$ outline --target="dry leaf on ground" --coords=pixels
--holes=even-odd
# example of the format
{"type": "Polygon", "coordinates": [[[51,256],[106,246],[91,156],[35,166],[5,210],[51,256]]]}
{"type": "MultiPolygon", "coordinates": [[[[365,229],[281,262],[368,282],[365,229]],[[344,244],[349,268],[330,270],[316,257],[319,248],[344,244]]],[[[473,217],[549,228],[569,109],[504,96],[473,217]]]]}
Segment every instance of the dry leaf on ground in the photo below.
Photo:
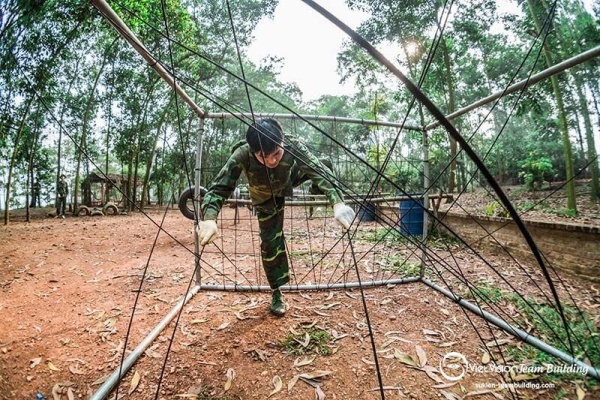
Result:
{"type": "Polygon", "coordinates": [[[274,387],[273,391],[268,395],[268,398],[282,390],[283,384],[282,379],[277,375],[273,377],[272,382],[274,387]]]}
{"type": "Polygon", "coordinates": [[[128,393],[130,395],[136,390],[139,384],[141,378],[140,374],[136,371],[135,371],[131,381],[130,386],[128,393]]]}
{"type": "Polygon", "coordinates": [[[233,381],[235,377],[235,373],[234,369],[230,368],[229,368],[226,373],[227,380],[224,387],[224,391],[228,391],[231,388],[232,384],[233,381]]]}

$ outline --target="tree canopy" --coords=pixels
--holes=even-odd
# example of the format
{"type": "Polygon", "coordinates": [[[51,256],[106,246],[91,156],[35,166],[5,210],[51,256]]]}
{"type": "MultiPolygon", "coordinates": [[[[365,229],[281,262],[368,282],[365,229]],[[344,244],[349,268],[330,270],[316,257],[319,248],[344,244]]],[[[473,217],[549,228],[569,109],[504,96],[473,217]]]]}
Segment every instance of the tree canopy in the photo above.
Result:
{"type": "MultiPolygon", "coordinates": [[[[6,224],[9,208],[22,207],[37,186],[41,204],[53,204],[57,177],[64,172],[73,184],[73,205],[80,203],[83,178],[93,172],[123,175],[127,184],[127,208],[143,207],[150,201],[166,204],[192,183],[200,120],[88,1],[6,0],[0,6],[0,175],[6,224]]],[[[253,111],[277,113],[295,110],[300,113],[403,122],[422,127],[432,122],[401,84],[393,79],[362,50],[349,41],[337,57],[341,80],[357,84],[357,93],[344,96],[325,95],[316,101],[305,102],[297,85],[279,81],[279,71],[284,62],[275,55],[256,64],[247,57],[246,49],[253,40],[255,27],[261,19],[273,16],[277,0],[239,0],[231,5],[232,22],[225,2],[216,0],[128,0],[108,3],[204,112],[249,112],[248,89],[253,111]],[[239,47],[248,88],[239,79],[242,75],[237,51],[239,47]]],[[[564,60],[600,45],[599,6],[593,9],[579,0],[550,3],[534,0],[511,3],[509,8],[491,0],[468,0],[464,2],[346,0],[348,7],[369,14],[357,30],[375,45],[388,49],[394,59],[446,115],[564,60]]],[[[455,119],[453,123],[475,148],[498,181],[503,184],[527,183],[533,191],[546,181],[566,181],[569,206],[576,213],[576,198],[570,187],[574,179],[590,179],[590,196],[599,197],[597,148],[600,84],[599,59],[592,59],[455,119]]],[[[372,172],[359,166],[336,142],[342,141],[352,153],[376,168],[385,168],[385,175],[408,191],[423,190],[422,132],[336,123],[319,124],[330,138],[302,124],[285,123],[286,128],[300,134],[319,155],[336,155],[335,173],[352,185],[376,178],[372,172]]],[[[441,127],[429,132],[431,175],[436,189],[453,192],[482,186],[475,168],[441,127]]],[[[246,128],[238,119],[207,120],[204,127],[202,184],[208,184],[246,128]]],[[[383,191],[396,190],[382,181],[383,191]]]]}

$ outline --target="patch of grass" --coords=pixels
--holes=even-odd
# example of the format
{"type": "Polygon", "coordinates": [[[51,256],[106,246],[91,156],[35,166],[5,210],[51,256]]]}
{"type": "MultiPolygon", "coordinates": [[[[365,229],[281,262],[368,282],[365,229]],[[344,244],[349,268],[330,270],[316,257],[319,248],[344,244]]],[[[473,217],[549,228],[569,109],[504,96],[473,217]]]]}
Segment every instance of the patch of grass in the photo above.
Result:
{"type": "Polygon", "coordinates": [[[409,243],[408,239],[403,236],[400,232],[395,229],[385,228],[377,228],[377,229],[366,231],[358,231],[356,235],[356,239],[365,241],[373,243],[383,243],[390,244],[397,243],[395,244],[409,243]]]}
{"type": "Polygon", "coordinates": [[[401,256],[389,254],[383,261],[382,269],[387,271],[391,271],[397,273],[407,276],[418,276],[420,273],[421,264],[414,262],[410,262],[406,260],[401,256]]]}
{"type": "Polygon", "coordinates": [[[536,211],[547,212],[551,209],[550,208],[549,204],[545,201],[536,202],[532,201],[525,201],[525,202],[517,204],[515,207],[517,211],[525,212],[532,211],[536,211]]]}
{"type": "Polygon", "coordinates": [[[447,232],[443,231],[436,226],[428,233],[427,241],[427,247],[442,249],[442,250],[458,245],[462,243],[456,236],[448,234],[447,232]]]}
{"type": "MultiPolygon", "coordinates": [[[[514,306],[520,316],[516,318],[523,321],[522,326],[528,325],[533,327],[531,334],[565,353],[570,354],[569,341],[562,319],[558,310],[551,305],[538,302],[534,299],[528,298],[524,299],[516,294],[507,292],[502,290],[489,281],[479,281],[473,290],[478,298],[486,298],[488,302],[495,304],[505,302],[514,306]]],[[[600,350],[598,346],[600,334],[589,314],[570,305],[563,305],[563,311],[570,328],[570,338],[573,345],[575,356],[579,359],[588,359],[591,365],[600,365],[600,350]]],[[[548,365],[559,366],[562,362],[554,357],[530,345],[522,343],[516,345],[508,344],[504,352],[515,364],[533,362],[534,367],[548,365]]],[[[584,386],[589,389],[599,384],[595,379],[586,379],[581,373],[548,373],[542,375],[537,379],[553,382],[559,385],[574,381],[583,381],[584,386]]],[[[570,394],[561,389],[557,393],[555,398],[559,399],[570,394]]],[[[463,292],[463,297],[472,300],[473,296],[469,290],[463,292]]]]}
{"type": "Polygon", "coordinates": [[[200,392],[196,395],[195,400],[233,400],[233,398],[228,396],[221,396],[216,394],[216,390],[211,386],[208,385],[204,386],[204,385],[200,388],[200,392]]]}
{"type": "Polygon", "coordinates": [[[510,215],[506,209],[502,204],[497,201],[492,201],[494,202],[489,203],[485,206],[484,213],[487,216],[503,217],[507,218],[511,216],[510,215]]]}
{"type": "Polygon", "coordinates": [[[491,282],[487,280],[482,280],[475,283],[473,288],[464,290],[461,296],[467,299],[473,300],[475,296],[479,302],[479,300],[485,303],[497,304],[503,301],[509,301],[513,298],[507,293],[496,286],[491,282]]]}
{"type": "Polygon", "coordinates": [[[548,212],[562,217],[572,218],[577,217],[577,212],[572,209],[568,209],[563,208],[559,209],[553,210],[548,210],[548,212]]]}
{"type": "MultiPolygon", "coordinates": [[[[569,338],[564,328],[564,324],[558,310],[547,304],[537,303],[531,299],[527,299],[531,307],[521,298],[515,298],[514,303],[519,311],[535,328],[534,335],[542,339],[557,348],[570,354],[569,345],[569,338]]],[[[591,317],[584,311],[579,311],[571,306],[563,306],[563,311],[570,328],[570,338],[577,357],[584,358],[586,354],[592,365],[600,365],[600,350],[597,346],[600,336],[591,317]]],[[[533,359],[541,363],[555,363],[556,359],[536,349],[532,348],[533,353],[533,359]]],[[[561,374],[560,378],[566,378],[569,374],[561,374]]],[[[573,375],[570,379],[582,376],[573,375]]]]}
{"type": "Polygon", "coordinates": [[[327,355],[331,354],[331,349],[328,345],[332,342],[333,338],[331,333],[313,326],[313,327],[303,330],[296,335],[292,333],[288,334],[284,340],[280,344],[289,355],[303,355],[311,352],[322,355],[327,355]],[[309,340],[306,346],[306,335],[308,335],[309,340]]]}

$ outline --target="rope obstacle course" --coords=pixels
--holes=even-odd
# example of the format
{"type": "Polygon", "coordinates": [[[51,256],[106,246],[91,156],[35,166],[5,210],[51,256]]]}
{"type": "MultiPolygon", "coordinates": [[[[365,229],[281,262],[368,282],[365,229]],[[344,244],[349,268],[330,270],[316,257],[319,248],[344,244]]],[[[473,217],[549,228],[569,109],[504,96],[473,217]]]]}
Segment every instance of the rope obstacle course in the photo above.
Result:
{"type": "MultiPolygon", "coordinates": [[[[416,197],[406,192],[380,170],[364,165],[364,161],[334,138],[327,138],[344,150],[344,155],[373,175],[367,182],[382,181],[389,184],[401,194],[397,196],[377,196],[373,186],[357,190],[334,178],[343,190],[348,202],[355,204],[358,211],[365,210],[363,216],[372,214],[372,221],[357,219],[348,233],[341,236],[326,212],[320,212],[310,220],[308,208],[323,205],[305,194],[287,203],[285,231],[293,276],[292,284],[286,287],[287,291],[345,289],[422,282],[467,310],[480,316],[491,325],[489,331],[495,337],[497,331],[490,329],[493,325],[567,363],[579,366],[591,377],[600,379],[598,368],[581,360],[580,353],[587,354],[588,349],[582,349],[583,338],[575,335],[563,314],[562,307],[549,272],[535,270],[521,263],[505,249],[509,264],[499,269],[486,260],[484,256],[455,234],[444,222],[444,218],[431,210],[429,204],[436,181],[425,174],[425,186],[422,195],[416,197]],[[459,255],[467,255],[487,268],[501,291],[515,294],[536,314],[536,304],[522,295],[502,273],[512,269],[526,276],[531,285],[539,289],[539,301],[555,309],[562,317],[563,326],[549,326],[555,333],[553,340],[560,345],[550,345],[527,333],[527,327],[506,313],[477,284],[477,277],[465,270],[459,255]],[[423,212],[423,234],[415,236],[399,229],[400,200],[409,200],[423,212]],[[449,232],[451,238],[441,236],[434,238],[440,245],[434,248],[429,240],[428,222],[449,232]],[[374,214],[370,207],[377,203],[374,214]]],[[[252,247],[258,249],[256,219],[248,208],[236,206],[247,204],[239,200],[233,201],[235,208],[222,210],[220,218],[222,236],[216,245],[201,250],[195,243],[196,265],[196,282],[183,299],[149,336],[157,335],[192,296],[200,290],[258,291],[267,289],[260,265],[240,268],[241,260],[256,259],[255,253],[238,252],[238,244],[252,238],[252,247]]],[[[400,124],[372,121],[349,121],[334,117],[317,117],[281,114],[275,117],[304,123],[313,128],[312,119],[333,120],[339,123],[352,123],[371,124],[399,129],[415,129],[423,134],[424,170],[427,170],[427,129],[411,127],[400,124]]],[[[246,125],[261,113],[237,113],[223,107],[227,112],[212,115],[204,112],[195,103],[193,108],[201,118],[196,169],[200,171],[205,120],[221,118],[237,118],[246,125]]],[[[143,352],[143,347],[152,343],[152,338],[142,342],[94,395],[94,399],[105,398],[120,379],[143,352]]],[[[159,74],[169,76],[168,82],[186,102],[194,102],[177,83],[176,75],[165,68],[138,42],[135,46],[153,68],[164,70],[159,74]]],[[[110,14],[104,2],[93,0],[94,5],[108,18],[110,14]]],[[[120,23],[111,16],[111,21],[122,34],[120,23]]],[[[135,42],[135,35],[129,31],[126,40],[135,42]]],[[[197,173],[194,186],[200,189],[200,177],[197,173]]],[[[513,221],[521,219],[514,209],[513,221]]],[[[568,297],[569,293],[564,284],[561,289],[568,297]]],[[[557,274],[551,271],[558,283],[562,283],[557,274]]],[[[455,199],[453,204],[460,208],[460,203],[455,199]]],[[[489,236],[494,240],[494,232],[488,232],[489,236]]],[[[471,148],[464,142],[464,148],[471,148]]]]}

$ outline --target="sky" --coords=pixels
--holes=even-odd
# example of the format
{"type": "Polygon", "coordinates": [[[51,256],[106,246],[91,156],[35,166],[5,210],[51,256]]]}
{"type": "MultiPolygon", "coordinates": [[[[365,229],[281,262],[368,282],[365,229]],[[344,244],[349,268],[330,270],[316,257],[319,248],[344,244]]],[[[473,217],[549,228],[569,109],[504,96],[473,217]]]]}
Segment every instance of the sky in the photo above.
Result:
{"type": "MultiPolygon", "coordinates": [[[[255,39],[248,49],[248,57],[257,64],[264,58],[271,55],[283,58],[283,66],[280,71],[280,80],[286,82],[295,82],[303,92],[304,101],[314,100],[325,94],[338,95],[356,93],[353,83],[339,84],[340,78],[336,71],[337,67],[337,56],[344,40],[348,39],[347,35],[322,16],[300,0],[280,0],[272,19],[264,18],[258,25],[255,31],[255,39]]],[[[350,10],[342,0],[320,0],[320,4],[354,30],[370,16],[363,12],[350,10]]],[[[382,48],[378,45],[379,50],[390,59],[399,52],[392,48],[382,48]]],[[[587,9],[591,12],[593,0],[584,0],[587,9]]]]}
{"type": "MultiPolygon", "coordinates": [[[[305,100],[313,100],[324,94],[340,95],[353,93],[354,88],[349,84],[343,85],[339,83],[340,78],[336,72],[337,64],[336,57],[347,35],[307,5],[298,0],[282,0],[277,7],[273,19],[263,19],[258,25],[255,31],[255,40],[248,50],[248,55],[251,60],[257,63],[268,55],[274,55],[283,58],[284,66],[281,70],[280,79],[285,82],[296,82],[303,93],[305,100]]],[[[320,3],[354,30],[369,14],[349,10],[342,0],[328,0],[320,3]]]]}

